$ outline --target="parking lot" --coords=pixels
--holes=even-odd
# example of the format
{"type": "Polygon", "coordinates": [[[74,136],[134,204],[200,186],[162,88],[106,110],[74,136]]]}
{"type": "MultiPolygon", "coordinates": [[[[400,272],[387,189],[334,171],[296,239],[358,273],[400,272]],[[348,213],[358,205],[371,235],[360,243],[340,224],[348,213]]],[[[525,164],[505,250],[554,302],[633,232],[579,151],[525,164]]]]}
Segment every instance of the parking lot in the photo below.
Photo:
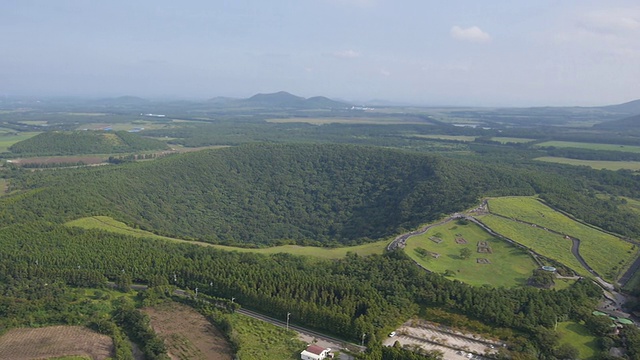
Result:
{"type": "Polygon", "coordinates": [[[444,359],[462,359],[466,358],[483,359],[487,359],[481,354],[492,354],[497,352],[497,348],[501,346],[501,343],[487,339],[483,339],[477,336],[470,334],[457,333],[449,329],[445,331],[429,323],[424,322],[416,324],[407,323],[395,331],[397,335],[386,339],[383,344],[387,346],[391,346],[397,341],[403,345],[411,345],[418,346],[426,350],[440,350],[444,355],[444,359]]]}

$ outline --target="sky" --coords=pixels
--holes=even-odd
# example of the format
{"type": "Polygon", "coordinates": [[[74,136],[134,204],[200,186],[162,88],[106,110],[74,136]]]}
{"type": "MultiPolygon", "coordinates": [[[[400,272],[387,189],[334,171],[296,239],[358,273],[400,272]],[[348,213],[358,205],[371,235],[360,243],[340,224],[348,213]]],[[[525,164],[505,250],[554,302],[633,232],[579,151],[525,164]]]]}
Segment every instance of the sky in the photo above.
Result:
{"type": "Polygon", "coordinates": [[[248,97],[258,93],[285,91],[304,97],[319,95],[364,103],[374,99],[433,106],[585,106],[621,103],[640,98],[640,1],[631,0],[463,0],[149,0],[0,0],[0,96],[82,96],[93,97],[138,96],[148,98],[206,99],[219,96],[248,97]]]}

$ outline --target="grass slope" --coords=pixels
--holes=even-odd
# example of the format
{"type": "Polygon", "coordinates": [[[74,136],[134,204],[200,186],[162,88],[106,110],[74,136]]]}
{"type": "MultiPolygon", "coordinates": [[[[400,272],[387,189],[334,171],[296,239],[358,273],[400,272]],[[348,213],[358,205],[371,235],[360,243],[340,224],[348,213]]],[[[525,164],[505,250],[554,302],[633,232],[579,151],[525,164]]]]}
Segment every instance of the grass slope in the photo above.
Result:
{"type": "Polygon", "coordinates": [[[237,358],[242,359],[291,360],[295,360],[300,358],[300,352],[304,349],[306,344],[297,339],[296,332],[284,329],[262,321],[238,314],[231,314],[230,321],[240,343],[240,348],[237,354],[237,358]]]}
{"type": "Polygon", "coordinates": [[[229,251],[248,252],[265,254],[284,253],[295,255],[301,255],[310,256],[323,259],[336,259],[344,257],[349,252],[363,256],[383,253],[389,241],[385,240],[361,245],[348,247],[330,248],[307,246],[289,245],[285,245],[266,248],[244,248],[212,244],[203,242],[185,240],[157,235],[151,232],[139,229],[135,229],[121,222],[106,216],[93,216],[79,219],[67,222],[65,225],[87,229],[97,229],[143,238],[150,238],[174,242],[179,242],[213,247],[222,250],[229,251]]]}
{"type": "Polygon", "coordinates": [[[557,332],[560,336],[560,344],[569,344],[577,348],[579,352],[579,359],[587,360],[591,359],[595,356],[599,349],[597,342],[597,338],[589,333],[588,329],[584,325],[571,321],[566,322],[559,322],[557,328],[557,332]]]}
{"type": "MultiPolygon", "coordinates": [[[[635,258],[636,252],[632,244],[626,242],[614,236],[573,220],[565,215],[554,210],[532,197],[504,197],[489,199],[489,209],[493,213],[509,217],[513,219],[535,224],[541,227],[550,229],[580,239],[580,253],[587,263],[602,276],[611,280],[617,278],[618,274],[635,258]]],[[[570,244],[569,240],[559,240],[570,244]]]]}
{"type": "Polygon", "coordinates": [[[5,131],[0,131],[0,152],[7,152],[10,147],[15,144],[22,141],[26,140],[39,134],[38,132],[27,132],[5,131]]]}
{"type": "Polygon", "coordinates": [[[455,273],[454,279],[478,286],[485,285],[512,287],[526,284],[527,280],[537,266],[533,259],[524,251],[502,240],[491,236],[478,226],[472,223],[461,225],[454,222],[450,222],[445,224],[431,228],[427,233],[409,238],[405,251],[410,257],[429,270],[440,273],[451,270],[455,273]],[[477,252],[477,245],[479,241],[487,241],[492,249],[491,254],[477,252]],[[440,254],[438,259],[428,256],[421,256],[415,251],[418,247],[440,254]],[[468,248],[472,254],[468,259],[459,258],[461,248],[468,248]],[[464,245],[457,244],[454,239],[461,236],[469,242],[464,245]],[[484,258],[490,260],[490,264],[477,264],[477,258],[484,258]],[[437,237],[443,240],[440,244],[428,239],[432,237],[437,237]]]}

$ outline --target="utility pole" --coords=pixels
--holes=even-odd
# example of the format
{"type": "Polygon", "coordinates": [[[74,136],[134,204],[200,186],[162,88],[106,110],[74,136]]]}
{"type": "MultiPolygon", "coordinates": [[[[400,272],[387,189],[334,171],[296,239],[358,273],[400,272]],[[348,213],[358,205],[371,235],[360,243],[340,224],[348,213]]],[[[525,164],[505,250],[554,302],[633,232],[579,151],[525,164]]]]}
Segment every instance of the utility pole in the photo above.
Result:
{"type": "Polygon", "coordinates": [[[197,298],[198,293],[198,289],[196,286],[195,291],[195,297],[197,298]]]}
{"type": "Polygon", "coordinates": [[[291,314],[289,311],[287,314],[286,329],[289,330],[289,319],[291,314]]]}
{"type": "Polygon", "coordinates": [[[361,346],[364,346],[364,342],[366,334],[364,333],[363,332],[362,337],[361,346]]]}

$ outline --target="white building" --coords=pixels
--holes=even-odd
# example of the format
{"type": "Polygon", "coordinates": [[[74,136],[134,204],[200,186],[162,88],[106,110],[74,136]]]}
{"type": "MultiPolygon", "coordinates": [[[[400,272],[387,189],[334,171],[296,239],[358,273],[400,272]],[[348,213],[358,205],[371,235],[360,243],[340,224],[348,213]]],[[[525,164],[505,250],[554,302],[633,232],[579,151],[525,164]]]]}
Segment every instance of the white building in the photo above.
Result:
{"type": "Polygon", "coordinates": [[[312,344],[307,347],[307,349],[301,352],[301,360],[322,360],[327,358],[331,349],[326,349],[316,345],[312,344]]]}

